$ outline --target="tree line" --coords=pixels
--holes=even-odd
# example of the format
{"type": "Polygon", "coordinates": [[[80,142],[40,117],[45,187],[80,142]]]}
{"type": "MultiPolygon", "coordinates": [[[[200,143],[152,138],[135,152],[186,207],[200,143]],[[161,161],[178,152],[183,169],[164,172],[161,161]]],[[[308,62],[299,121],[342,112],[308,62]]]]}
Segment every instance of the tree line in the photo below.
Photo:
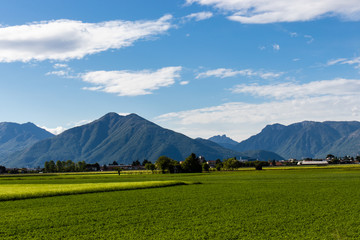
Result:
{"type": "Polygon", "coordinates": [[[76,163],[75,164],[72,160],[62,161],[59,160],[55,163],[52,159],[50,162],[46,161],[44,165],[44,171],[47,172],[73,172],[94,171],[99,171],[101,166],[97,163],[93,164],[88,164],[84,161],[80,161],[76,163]]]}

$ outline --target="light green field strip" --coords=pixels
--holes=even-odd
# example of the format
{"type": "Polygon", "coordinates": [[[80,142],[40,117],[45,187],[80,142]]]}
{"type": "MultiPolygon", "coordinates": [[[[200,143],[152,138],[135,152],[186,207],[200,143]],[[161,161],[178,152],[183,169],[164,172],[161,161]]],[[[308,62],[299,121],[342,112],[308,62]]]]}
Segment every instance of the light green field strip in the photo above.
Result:
{"type": "Polygon", "coordinates": [[[99,183],[66,184],[8,184],[0,185],[0,201],[15,200],[21,199],[36,198],[65,195],[81,194],[85,193],[104,192],[112,191],[129,190],[151,188],[165,187],[170,186],[183,185],[194,184],[190,182],[178,181],[147,181],[145,182],[121,182],[99,183]]]}

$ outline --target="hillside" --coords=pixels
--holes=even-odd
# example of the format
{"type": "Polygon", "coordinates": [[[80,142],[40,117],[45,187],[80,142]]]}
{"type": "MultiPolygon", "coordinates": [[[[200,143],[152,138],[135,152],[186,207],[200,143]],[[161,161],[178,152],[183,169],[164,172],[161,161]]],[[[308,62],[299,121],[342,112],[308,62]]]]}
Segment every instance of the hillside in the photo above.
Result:
{"type": "Polygon", "coordinates": [[[70,159],[76,162],[84,160],[88,163],[93,163],[108,164],[114,161],[121,163],[128,164],[136,160],[142,160],[146,159],[155,162],[159,156],[164,155],[179,161],[184,159],[193,152],[198,155],[202,155],[207,159],[221,159],[236,156],[240,157],[242,155],[232,150],[226,149],[210,141],[206,140],[201,141],[192,139],[181,134],[161,127],[134,114],[126,116],[121,116],[115,113],[109,113],[99,119],[88,124],[70,129],[52,138],[41,141],[20,153],[13,155],[10,160],[5,163],[8,167],[15,166],[20,167],[43,166],[45,161],[54,160],[66,160],[70,159]]]}
{"type": "MultiPolygon", "coordinates": [[[[258,150],[251,150],[247,151],[241,153],[246,156],[247,156],[251,159],[257,159],[261,161],[276,160],[281,160],[285,159],[281,156],[275,153],[270,151],[258,150]]],[[[230,138],[225,135],[218,135],[207,139],[225,148],[230,149],[236,151],[236,147],[239,143],[230,138]]]]}
{"type": "Polygon", "coordinates": [[[245,151],[257,149],[262,149],[268,151],[272,151],[286,158],[295,158],[300,159],[308,157],[313,158],[323,158],[330,153],[339,156],[346,154],[356,156],[359,152],[360,135],[359,131],[360,127],[360,122],[330,122],[317,122],[303,121],[305,122],[295,123],[288,126],[278,124],[268,125],[258,134],[253,136],[248,139],[237,144],[234,149],[244,152],[245,151]]]}
{"type": "Polygon", "coordinates": [[[22,124],[7,122],[2,122],[0,125],[0,164],[11,154],[18,151],[23,150],[31,146],[35,143],[41,140],[49,138],[54,136],[54,135],[41,128],[38,127],[32,123],[28,123],[22,124]]]}

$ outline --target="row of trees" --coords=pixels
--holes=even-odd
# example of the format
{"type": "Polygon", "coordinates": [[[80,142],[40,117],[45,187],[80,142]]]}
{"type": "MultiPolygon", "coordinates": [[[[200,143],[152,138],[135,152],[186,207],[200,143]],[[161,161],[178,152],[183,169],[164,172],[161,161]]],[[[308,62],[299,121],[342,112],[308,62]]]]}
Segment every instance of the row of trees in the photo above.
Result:
{"type": "Polygon", "coordinates": [[[258,170],[262,170],[262,167],[265,166],[269,166],[270,164],[269,162],[261,161],[250,161],[244,162],[236,160],[236,158],[231,158],[227,159],[222,162],[219,159],[219,164],[216,165],[217,170],[221,170],[219,169],[222,168],[226,170],[231,170],[244,167],[254,167],[258,170]]]}
{"type": "Polygon", "coordinates": [[[52,160],[50,162],[46,161],[44,165],[44,171],[47,172],[78,172],[89,171],[93,170],[94,171],[99,171],[101,166],[97,163],[93,164],[88,164],[84,161],[82,161],[75,163],[71,160],[63,161],[58,160],[56,163],[52,160]]]}
{"type": "Polygon", "coordinates": [[[185,160],[181,165],[178,161],[177,161],[170,158],[166,156],[163,156],[159,157],[155,164],[147,163],[145,166],[146,169],[152,170],[156,168],[160,170],[164,173],[166,172],[175,173],[183,172],[186,173],[196,173],[209,170],[209,166],[205,161],[204,159],[198,157],[193,153],[192,152],[185,160]]]}

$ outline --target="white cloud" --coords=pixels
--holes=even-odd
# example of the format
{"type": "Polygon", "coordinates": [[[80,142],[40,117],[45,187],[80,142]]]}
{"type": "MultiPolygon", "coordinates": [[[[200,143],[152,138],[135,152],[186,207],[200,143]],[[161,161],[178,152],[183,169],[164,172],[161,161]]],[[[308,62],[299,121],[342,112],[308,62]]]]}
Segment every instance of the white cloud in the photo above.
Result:
{"type": "Polygon", "coordinates": [[[331,80],[316,81],[308,83],[303,84],[289,83],[283,83],[272,85],[262,85],[254,84],[250,85],[242,84],[235,86],[232,90],[233,93],[248,93],[255,96],[267,97],[268,98],[282,99],[299,98],[315,96],[344,96],[342,95],[351,96],[355,96],[359,95],[360,91],[360,80],[344,79],[337,79],[331,80]]]}
{"type": "Polygon", "coordinates": [[[46,75],[54,75],[64,77],[68,75],[68,71],[60,70],[59,71],[55,71],[47,72],[46,75]]]}
{"type": "Polygon", "coordinates": [[[341,121],[360,120],[360,80],[335,79],[333,80],[317,81],[305,84],[299,84],[289,83],[270,85],[239,85],[233,90],[239,93],[249,93],[253,95],[267,97],[266,101],[258,103],[231,102],[216,106],[179,112],[175,112],[164,114],[154,119],[164,126],[186,134],[192,137],[202,137],[207,138],[217,134],[225,134],[239,141],[247,138],[257,133],[268,124],[278,123],[285,124],[289,124],[306,120],[321,121],[331,120],[336,121],[341,121]]]}
{"type": "Polygon", "coordinates": [[[278,44],[274,44],[272,45],[273,49],[273,50],[278,51],[280,50],[280,45],[278,44]]]}
{"type": "Polygon", "coordinates": [[[80,59],[87,55],[105,51],[109,49],[119,49],[125,47],[131,46],[135,41],[164,33],[172,27],[171,21],[172,15],[166,15],[157,20],[141,21],[120,21],[120,20],[97,23],[84,23],[80,21],[69,20],[68,19],[38,22],[34,22],[29,24],[6,27],[0,27],[0,62],[9,62],[20,61],[25,62],[33,60],[43,61],[48,59],[55,60],[59,60],[80,59]]]}
{"type": "Polygon", "coordinates": [[[185,85],[189,84],[189,81],[182,81],[181,80],[180,85],[185,85]]]}
{"type": "Polygon", "coordinates": [[[212,77],[225,78],[230,77],[234,77],[240,75],[240,76],[255,77],[259,77],[263,79],[277,78],[284,74],[283,72],[273,73],[275,72],[270,72],[256,71],[249,69],[240,70],[236,70],[224,68],[219,68],[217,69],[211,70],[197,74],[196,79],[203,78],[212,77]]]}
{"type": "Polygon", "coordinates": [[[53,65],[53,68],[57,69],[62,68],[68,68],[68,65],[67,64],[57,63],[53,65]]]}
{"type": "Polygon", "coordinates": [[[154,91],[162,87],[166,87],[174,84],[176,79],[180,77],[180,72],[183,67],[177,66],[175,67],[166,67],[159,69],[155,71],[146,70],[138,71],[130,71],[126,70],[120,71],[99,71],[89,72],[81,75],[82,81],[90,83],[96,86],[92,87],[88,87],[84,88],[85,90],[100,91],[110,93],[114,93],[120,96],[134,96],[150,94],[154,91]]]}
{"type": "Polygon", "coordinates": [[[181,132],[192,137],[199,137],[208,138],[216,134],[226,134],[234,139],[238,141],[243,140],[258,133],[268,124],[278,123],[285,124],[289,124],[306,120],[321,121],[331,120],[338,121],[360,120],[360,98],[358,94],[355,96],[330,96],[308,97],[293,99],[289,99],[282,101],[272,101],[263,103],[255,104],[240,102],[232,102],[217,106],[180,112],[175,112],[161,115],[154,120],[165,127],[181,132]]]}
{"type": "Polygon", "coordinates": [[[57,70],[53,71],[51,71],[46,73],[45,75],[49,76],[50,75],[54,75],[59,77],[68,78],[78,78],[79,76],[73,73],[73,70],[66,64],[62,64],[58,63],[53,65],[53,68],[57,70]]]}
{"type": "Polygon", "coordinates": [[[304,35],[304,38],[308,39],[307,40],[307,44],[311,44],[314,40],[314,38],[310,35],[304,35]]]}
{"type": "Polygon", "coordinates": [[[43,126],[40,127],[44,129],[46,129],[45,130],[54,134],[54,135],[58,135],[67,130],[74,127],[81,126],[85,124],[87,124],[91,122],[91,120],[81,120],[77,122],[73,122],[66,124],[66,127],[60,126],[58,126],[54,128],[50,128],[43,126]]]}
{"type": "Polygon", "coordinates": [[[200,12],[196,13],[193,13],[188,15],[183,18],[184,21],[189,21],[193,19],[196,21],[200,21],[208,19],[212,17],[213,17],[213,13],[211,12],[200,12]]]}
{"type": "Polygon", "coordinates": [[[352,20],[356,21],[360,20],[360,5],[358,0],[345,0],[341,1],[329,0],[319,0],[315,1],[311,0],[291,1],[285,0],[186,0],[187,4],[197,3],[201,5],[205,5],[212,6],[225,12],[226,13],[232,13],[227,19],[243,23],[258,24],[262,24],[278,22],[285,22],[308,21],[320,18],[336,16],[348,20],[352,20]]]}
{"type": "Polygon", "coordinates": [[[329,66],[338,64],[342,64],[355,65],[355,68],[360,68],[360,57],[356,57],[351,59],[345,58],[341,58],[328,61],[327,65],[329,66]]]}
{"type": "Polygon", "coordinates": [[[60,134],[66,130],[68,129],[61,126],[59,126],[55,128],[48,128],[44,126],[41,126],[41,128],[45,129],[47,131],[55,135],[56,135],[60,134]]]}

